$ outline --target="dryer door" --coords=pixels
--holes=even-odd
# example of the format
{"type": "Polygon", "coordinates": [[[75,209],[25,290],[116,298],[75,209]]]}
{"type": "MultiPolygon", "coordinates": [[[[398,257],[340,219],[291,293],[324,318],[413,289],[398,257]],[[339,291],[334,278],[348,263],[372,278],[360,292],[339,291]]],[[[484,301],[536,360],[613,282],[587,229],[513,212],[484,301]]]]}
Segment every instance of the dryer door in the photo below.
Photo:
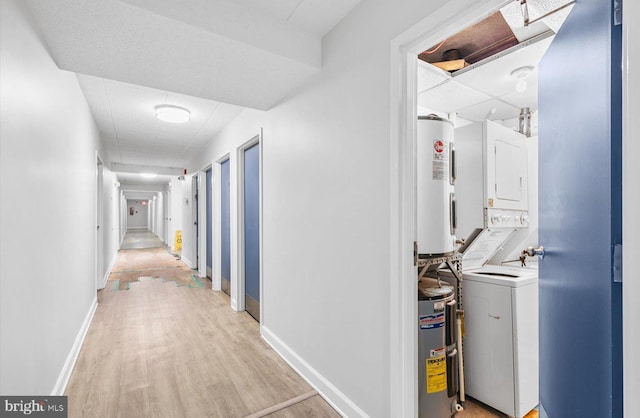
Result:
{"type": "Polygon", "coordinates": [[[485,122],[485,154],[487,159],[486,174],[487,207],[492,208],[523,210],[528,210],[527,167],[527,150],[524,135],[505,127],[490,121],[485,122]]]}

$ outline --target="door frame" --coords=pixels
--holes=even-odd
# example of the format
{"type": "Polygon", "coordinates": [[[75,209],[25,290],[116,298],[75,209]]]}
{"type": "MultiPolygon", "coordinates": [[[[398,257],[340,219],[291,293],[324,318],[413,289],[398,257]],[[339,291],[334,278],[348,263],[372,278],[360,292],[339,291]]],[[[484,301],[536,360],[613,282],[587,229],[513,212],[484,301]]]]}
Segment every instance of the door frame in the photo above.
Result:
{"type": "MultiPolygon", "coordinates": [[[[200,221],[202,225],[200,231],[203,236],[202,254],[204,259],[202,272],[205,274],[200,277],[207,277],[207,253],[208,251],[211,255],[212,264],[214,263],[214,231],[213,225],[216,223],[213,221],[214,211],[213,202],[214,192],[214,178],[215,172],[213,162],[203,167],[199,172],[201,176],[201,193],[203,197],[202,212],[204,215],[204,220],[200,221]],[[212,199],[211,215],[211,227],[207,221],[207,209],[206,204],[209,197],[212,199]],[[212,227],[212,239],[211,248],[208,248],[207,243],[207,228],[212,227]],[[211,190],[207,188],[206,173],[211,169],[211,190]]],[[[212,265],[211,280],[212,278],[212,289],[214,289],[213,282],[214,270],[212,265]]]]}
{"type": "Polygon", "coordinates": [[[263,298],[263,268],[262,239],[263,235],[262,230],[263,226],[262,201],[262,154],[263,150],[262,143],[262,128],[260,132],[244,143],[237,147],[235,156],[236,160],[236,202],[237,236],[237,246],[236,269],[237,273],[235,282],[237,291],[236,295],[238,312],[246,310],[245,289],[245,257],[244,234],[244,152],[255,145],[259,144],[259,251],[259,276],[260,298],[260,323],[263,323],[263,306],[262,302],[263,298]]]}
{"type": "Polygon", "coordinates": [[[95,160],[96,165],[95,180],[96,188],[94,201],[96,205],[95,218],[95,253],[95,264],[94,268],[95,286],[95,291],[104,288],[105,281],[103,276],[104,260],[104,230],[103,226],[104,216],[104,163],[97,150],[95,152],[95,160]]]}
{"type": "MultiPolygon", "coordinates": [[[[417,356],[415,352],[416,339],[413,323],[417,314],[416,301],[415,270],[413,263],[413,247],[416,220],[415,203],[415,151],[416,147],[415,116],[417,112],[416,59],[418,53],[463,28],[480,20],[511,1],[500,0],[466,1],[460,0],[449,2],[395,38],[391,43],[390,122],[390,237],[391,241],[390,262],[390,277],[400,278],[390,281],[390,416],[417,417],[417,356]],[[407,144],[403,138],[412,138],[407,144]]],[[[640,35],[640,30],[633,25],[633,19],[640,14],[640,6],[631,1],[624,1],[623,28],[623,136],[623,216],[624,254],[623,275],[630,278],[640,269],[640,260],[632,255],[640,251],[640,242],[637,237],[640,225],[636,214],[640,206],[640,201],[637,191],[640,187],[640,168],[633,159],[640,155],[640,145],[631,139],[640,136],[640,122],[630,116],[640,110],[640,98],[631,91],[640,89],[640,71],[635,66],[640,66],[640,47],[631,41],[640,35]]],[[[627,416],[640,407],[640,400],[633,396],[640,388],[640,359],[633,355],[640,346],[640,330],[624,319],[640,316],[640,305],[633,303],[640,295],[640,282],[623,281],[624,409],[627,416]]]]}
{"type": "Polygon", "coordinates": [[[193,236],[191,240],[193,247],[192,255],[196,258],[192,261],[193,267],[197,272],[199,277],[206,277],[206,234],[203,238],[203,233],[205,233],[204,226],[207,223],[201,219],[203,214],[206,209],[206,204],[203,198],[203,187],[204,171],[196,171],[191,177],[191,191],[192,211],[191,215],[193,236]]]}
{"type": "MultiPolygon", "coordinates": [[[[213,254],[213,273],[212,284],[213,290],[222,291],[221,283],[222,277],[222,204],[222,164],[229,160],[230,192],[230,225],[231,229],[230,238],[230,259],[231,257],[230,279],[231,295],[234,287],[233,278],[235,275],[233,267],[234,252],[233,239],[233,205],[232,192],[233,186],[232,178],[233,174],[231,157],[231,153],[226,153],[214,162],[213,167],[214,171],[212,175],[213,179],[212,183],[213,191],[213,221],[214,225],[213,234],[213,246],[215,250],[213,254]]],[[[236,304],[230,295],[231,300],[230,302],[233,309],[235,309],[236,304]]]]}

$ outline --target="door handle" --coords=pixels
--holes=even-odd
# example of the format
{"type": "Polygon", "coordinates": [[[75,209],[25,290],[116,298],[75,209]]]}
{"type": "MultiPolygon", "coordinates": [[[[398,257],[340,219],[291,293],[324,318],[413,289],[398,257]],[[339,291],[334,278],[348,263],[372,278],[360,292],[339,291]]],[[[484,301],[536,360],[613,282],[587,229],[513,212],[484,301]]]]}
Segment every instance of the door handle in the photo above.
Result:
{"type": "Polygon", "coordinates": [[[522,255],[527,255],[531,257],[537,256],[541,259],[543,259],[545,255],[545,250],[543,246],[539,246],[535,248],[533,247],[527,247],[526,249],[522,250],[522,255]]]}

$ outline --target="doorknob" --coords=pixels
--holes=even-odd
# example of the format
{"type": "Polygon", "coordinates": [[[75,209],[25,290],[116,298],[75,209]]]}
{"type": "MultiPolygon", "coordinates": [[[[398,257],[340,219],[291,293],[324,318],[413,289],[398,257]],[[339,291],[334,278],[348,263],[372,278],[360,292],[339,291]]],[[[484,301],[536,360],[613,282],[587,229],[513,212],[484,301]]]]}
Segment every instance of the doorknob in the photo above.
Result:
{"type": "Polygon", "coordinates": [[[521,266],[524,267],[526,266],[526,256],[533,257],[537,255],[540,259],[544,259],[545,251],[543,246],[539,246],[536,248],[532,247],[528,247],[522,250],[521,254],[519,258],[521,263],[521,266]]]}
{"type": "Polygon", "coordinates": [[[541,259],[543,259],[545,254],[545,250],[543,246],[539,246],[535,248],[533,247],[528,247],[521,252],[531,257],[537,256],[541,259]]]}

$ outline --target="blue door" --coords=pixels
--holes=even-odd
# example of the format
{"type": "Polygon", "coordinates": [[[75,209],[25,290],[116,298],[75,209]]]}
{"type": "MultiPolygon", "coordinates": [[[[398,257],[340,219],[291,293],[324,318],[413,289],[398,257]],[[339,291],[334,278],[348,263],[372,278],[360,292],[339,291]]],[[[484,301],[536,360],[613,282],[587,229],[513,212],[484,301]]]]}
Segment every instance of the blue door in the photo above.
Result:
{"type": "Polygon", "coordinates": [[[206,172],[206,224],[206,273],[208,278],[212,278],[212,251],[213,247],[212,242],[212,231],[213,227],[212,216],[212,170],[208,169],[206,172]]]}
{"type": "Polygon", "coordinates": [[[615,281],[612,273],[613,247],[621,242],[621,27],[613,25],[612,0],[578,0],[566,22],[557,35],[540,65],[539,75],[539,241],[547,253],[540,263],[540,386],[541,416],[554,418],[575,417],[622,417],[621,285],[615,281]]]}
{"type": "Polygon", "coordinates": [[[244,197],[244,265],[245,287],[245,308],[249,314],[259,321],[260,317],[260,207],[260,163],[259,156],[260,150],[259,143],[245,150],[244,155],[244,197]]]}
{"type": "Polygon", "coordinates": [[[230,223],[230,164],[228,159],[221,164],[221,178],[220,182],[221,186],[221,289],[228,295],[230,295],[231,261],[230,223]]]}

